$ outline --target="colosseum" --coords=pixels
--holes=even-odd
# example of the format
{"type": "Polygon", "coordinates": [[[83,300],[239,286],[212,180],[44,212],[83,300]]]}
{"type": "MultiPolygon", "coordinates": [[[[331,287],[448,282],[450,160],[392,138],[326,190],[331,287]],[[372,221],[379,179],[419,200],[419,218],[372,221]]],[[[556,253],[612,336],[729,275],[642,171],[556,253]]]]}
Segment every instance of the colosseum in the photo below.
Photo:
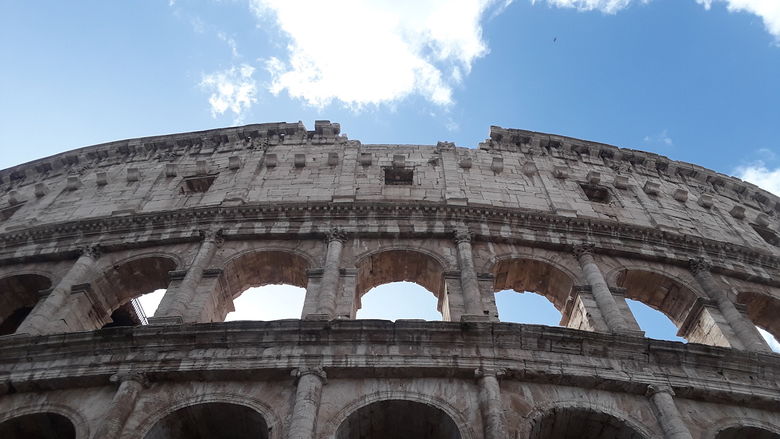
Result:
{"type": "Polygon", "coordinates": [[[780,355],[771,352],[757,326],[780,338],[780,198],[741,180],[655,154],[556,135],[495,127],[477,148],[462,148],[446,141],[433,145],[364,145],[341,134],[339,124],[318,120],[311,131],[300,123],[271,123],[119,141],[78,149],[0,171],[0,438],[7,439],[221,439],[685,439],[780,439],[780,355]],[[398,281],[416,282],[435,296],[444,321],[355,319],[363,295],[376,286],[398,281]],[[224,322],[235,298],[249,288],[271,284],[290,284],[307,290],[300,319],[224,322]],[[544,295],[561,313],[560,327],[501,322],[494,293],[507,289],[544,295]],[[625,299],[637,300],[665,314],[689,343],[646,339],[625,299]],[[146,317],[136,301],[140,295],[161,289],[167,290],[155,315],[146,317]]]}

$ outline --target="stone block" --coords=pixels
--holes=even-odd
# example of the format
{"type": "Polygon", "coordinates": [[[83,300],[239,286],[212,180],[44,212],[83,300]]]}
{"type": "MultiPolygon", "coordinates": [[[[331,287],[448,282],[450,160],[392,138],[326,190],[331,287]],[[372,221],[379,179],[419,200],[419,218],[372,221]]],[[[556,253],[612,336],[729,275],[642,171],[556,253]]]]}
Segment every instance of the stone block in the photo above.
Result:
{"type": "Polygon", "coordinates": [[[627,176],[616,175],[614,179],[613,184],[614,187],[620,189],[627,189],[629,185],[629,180],[627,176]]]}
{"type": "Polygon", "coordinates": [[[647,180],[643,188],[643,191],[649,195],[656,196],[660,194],[660,184],[656,182],[654,182],[647,180]]]}
{"type": "Polygon", "coordinates": [[[560,179],[567,179],[569,175],[569,171],[567,167],[563,166],[555,166],[553,169],[553,174],[555,178],[560,179]]]}
{"type": "Polygon", "coordinates": [[[206,160],[199,160],[197,161],[196,162],[196,175],[203,176],[208,174],[208,164],[206,160]]]}
{"type": "Polygon", "coordinates": [[[472,158],[470,157],[462,157],[459,163],[459,166],[464,169],[470,169],[472,166],[472,158]]]}
{"type": "Polygon", "coordinates": [[[140,180],[140,169],[135,167],[132,167],[127,169],[127,182],[136,182],[140,180]]]}
{"type": "Polygon", "coordinates": [[[275,154],[267,154],[266,153],[264,162],[267,168],[273,168],[277,166],[277,155],[275,154]]]}
{"type": "Polygon", "coordinates": [[[241,166],[241,158],[238,156],[230,156],[228,160],[228,168],[231,170],[238,170],[241,166]]]}
{"type": "Polygon", "coordinates": [[[67,179],[66,186],[66,190],[70,191],[74,191],[78,189],[81,185],[80,180],[78,176],[68,176],[67,179]]]}
{"type": "Polygon", "coordinates": [[[165,166],[165,174],[167,178],[176,177],[177,175],[177,165],[173,163],[166,163],[165,166]]]}
{"type": "Polygon", "coordinates": [[[329,152],[328,155],[327,164],[330,166],[335,166],[338,164],[339,160],[339,156],[337,152],[329,152]]]}
{"type": "Polygon", "coordinates": [[[491,166],[491,170],[496,174],[501,173],[503,170],[504,166],[504,162],[502,157],[493,157],[492,160],[491,166]]]}
{"type": "Polygon", "coordinates": [[[362,152],[361,154],[360,152],[359,163],[363,166],[370,166],[372,163],[372,154],[368,152],[362,152]]]}
{"type": "Polygon", "coordinates": [[[713,198],[711,194],[701,194],[698,199],[698,204],[703,207],[708,209],[712,207],[714,203],[714,202],[713,198]]]}
{"type": "Polygon", "coordinates": [[[597,171],[589,171],[587,175],[586,176],[586,180],[588,183],[597,185],[600,184],[601,178],[601,173],[597,171]]]}
{"type": "Polygon", "coordinates": [[[679,188],[674,191],[673,196],[675,200],[683,203],[687,201],[688,197],[688,191],[684,189],[679,188]]]}
{"type": "Polygon", "coordinates": [[[297,168],[302,168],[306,166],[306,158],[305,154],[300,153],[296,153],[294,156],[294,166],[297,168]]]}
{"type": "Polygon", "coordinates": [[[739,205],[735,205],[730,211],[731,216],[738,219],[744,219],[745,217],[745,209],[744,207],[739,205]]]}
{"type": "Polygon", "coordinates": [[[96,184],[100,187],[107,185],[108,181],[107,180],[107,173],[102,171],[96,173],[96,184]]]}

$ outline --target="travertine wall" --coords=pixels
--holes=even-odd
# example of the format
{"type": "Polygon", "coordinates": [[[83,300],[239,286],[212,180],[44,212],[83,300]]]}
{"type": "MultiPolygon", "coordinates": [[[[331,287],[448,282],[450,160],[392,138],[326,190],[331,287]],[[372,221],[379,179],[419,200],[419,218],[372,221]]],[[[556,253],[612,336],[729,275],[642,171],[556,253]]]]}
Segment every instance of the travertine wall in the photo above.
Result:
{"type": "Polygon", "coordinates": [[[413,434],[431,439],[612,437],[727,438],[780,432],[780,365],[753,325],[780,335],[779,199],[745,182],[653,154],[552,135],[494,127],[478,149],[458,148],[444,141],[435,146],[363,145],[339,135],[339,125],[320,120],[310,132],[301,124],[266,124],[116,142],[84,148],[0,171],[0,334],[0,432],[5,437],[45,424],[50,431],[70,422],[77,437],[178,438],[188,429],[213,436],[221,423],[263,430],[250,437],[353,439],[369,433],[377,439],[413,434]],[[400,279],[417,282],[437,297],[443,323],[351,322],[368,288],[400,279]],[[245,288],[273,283],[293,284],[307,289],[300,322],[220,324],[245,288]],[[505,288],[545,295],[562,313],[562,329],[502,323],[493,294],[505,288]],[[690,344],[646,340],[624,299],[637,299],[667,314],[690,344]],[[132,299],[155,289],[168,289],[149,327],[96,329],[142,323],[132,299]],[[410,420],[401,430],[389,431],[399,417],[410,420]],[[447,427],[428,433],[433,419],[447,427]],[[207,411],[219,421],[200,420],[207,411]]]}

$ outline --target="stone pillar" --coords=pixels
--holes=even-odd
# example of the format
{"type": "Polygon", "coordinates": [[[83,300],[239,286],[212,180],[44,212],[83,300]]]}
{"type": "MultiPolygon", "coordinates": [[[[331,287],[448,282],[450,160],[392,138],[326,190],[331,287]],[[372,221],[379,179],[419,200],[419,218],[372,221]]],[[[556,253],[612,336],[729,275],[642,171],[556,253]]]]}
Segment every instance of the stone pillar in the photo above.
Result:
{"type": "Polygon", "coordinates": [[[593,244],[581,244],[574,247],[574,253],[578,260],[585,276],[586,280],[590,286],[593,297],[599,308],[610,332],[617,333],[626,333],[630,332],[617,304],[600,270],[595,262],[593,255],[593,244]]]}
{"type": "Polygon", "coordinates": [[[475,317],[479,319],[490,319],[484,314],[481,301],[480,292],[473,260],[471,241],[472,237],[471,233],[467,230],[456,230],[454,233],[454,240],[457,245],[457,253],[460,272],[460,279],[465,310],[465,314],[461,317],[467,319],[475,317]]]}
{"type": "Polygon", "coordinates": [[[510,437],[507,433],[506,422],[502,406],[499,382],[498,379],[506,373],[502,370],[486,369],[477,369],[475,372],[479,387],[479,402],[482,415],[485,439],[504,439],[510,437]]]}
{"type": "Polygon", "coordinates": [[[327,239],[328,240],[326,258],[321,281],[319,292],[318,308],[316,313],[328,319],[333,319],[336,314],[337,299],[340,276],[340,272],[339,268],[343,245],[346,240],[346,234],[342,229],[334,228],[328,232],[327,239]]]}
{"type": "Polygon", "coordinates": [[[651,400],[657,420],[661,426],[665,439],[692,439],[690,432],[682,419],[678,409],[674,402],[674,393],[670,386],[664,385],[649,385],[647,389],[647,395],[651,400]]]}
{"type": "Polygon", "coordinates": [[[477,275],[478,283],[480,291],[480,295],[484,309],[487,310],[490,321],[499,322],[500,318],[497,308],[494,289],[495,283],[495,276],[491,273],[481,273],[477,275]]]}
{"type": "MultiPolygon", "coordinates": [[[[182,323],[185,319],[188,308],[192,302],[199,284],[203,276],[203,272],[207,267],[223,240],[221,236],[221,230],[215,231],[208,230],[201,232],[203,240],[193,261],[178,286],[169,288],[166,292],[153,318],[149,319],[151,323],[182,323]]],[[[187,317],[187,321],[193,320],[187,317]]]]}
{"type": "Polygon", "coordinates": [[[710,272],[711,264],[702,258],[689,259],[689,267],[698,283],[709,297],[715,301],[722,315],[733,329],[737,337],[742,343],[746,350],[761,352],[771,352],[771,350],[754,325],[741,313],[737,309],[733,302],[729,299],[727,294],[721,285],[719,285],[710,272]]]}
{"type": "Polygon", "coordinates": [[[326,381],[326,375],[322,368],[318,367],[306,367],[293,370],[293,374],[297,379],[295,400],[287,436],[287,439],[314,439],[317,413],[319,408],[322,388],[326,381]]]}
{"type": "Polygon", "coordinates": [[[118,438],[127,419],[134,408],[138,395],[143,388],[148,386],[148,382],[145,376],[140,373],[124,373],[113,375],[110,379],[112,383],[119,383],[118,388],[104,416],[93,437],[95,439],[114,438],[118,438]]]}
{"type": "Polygon", "coordinates": [[[318,305],[318,298],[317,294],[320,289],[321,281],[323,274],[323,268],[313,268],[306,271],[307,279],[307,284],[303,309],[302,308],[301,319],[305,318],[308,314],[316,314],[318,305]]]}
{"type": "Polygon", "coordinates": [[[37,304],[32,311],[17,329],[16,333],[26,333],[35,335],[70,331],[82,329],[78,322],[69,322],[64,318],[58,318],[69,313],[67,308],[72,286],[88,282],[96,261],[99,256],[99,246],[90,246],[81,249],[81,255],[64,276],[44,299],[37,304]]]}

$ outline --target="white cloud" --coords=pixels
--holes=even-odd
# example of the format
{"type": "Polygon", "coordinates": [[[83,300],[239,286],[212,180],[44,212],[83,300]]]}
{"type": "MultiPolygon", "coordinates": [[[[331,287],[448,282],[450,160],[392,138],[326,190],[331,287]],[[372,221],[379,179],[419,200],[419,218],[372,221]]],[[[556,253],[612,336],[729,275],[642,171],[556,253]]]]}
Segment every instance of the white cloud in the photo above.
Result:
{"type": "MultiPolygon", "coordinates": [[[[609,14],[613,14],[629,6],[634,0],[544,0],[550,5],[563,8],[574,8],[581,11],[588,11],[597,10],[609,14]]],[[[532,5],[543,0],[531,0],[532,5]]]]}
{"type": "MultiPolygon", "coordinates": [[[[780,44],[780,1],[776,0],[694,0],[709,10],[714,3],[725,3],[727,8],[731,12],[744,12],[754,14],[762,19],[768,32],[777,38],[780,44]]],[[[596,10],[604,13],[613,14],[635,3],[648,3],[653,0],[530,0],[532,4],[545,2],[553,6],[564,8],[574,8],[581,11],[591,11],[596,10]]]]}
{"type": "Polygon", "coordinates": [[[767,31],[776,37],[780,42],[780,1],[776,0],[696,0],[697,3],[702,4],[707,10],[711,7],[713,3],[725,3],[729,11],[734,12],[747,12],[759,16],[763,21],[767,31]]]}
{"type": "Polygon", "coordinates": [[[769,169],[763,161],[757,161],[749,165],[737,167],[734,173],[738,178],[754,184],[776,195],[780,196],[780,168],[769,169]]]}
{"type": "Polygon", "coordinates": [[[650,136],[650,135],[644,137],[643,139],[644,143],[650,145],[665,146],[669,147],[674,145],[672,138],[669,135],[667,129],[663,129],[659,134],[650,136]]]}
{"type": "Polygon", "coordinates": [[[229,69],[205,75],[201,78],[200,86],[211,93],[209,100],[212,116],[215,118],[228,112],[234,113],[234,123],[238,124],[242,122],[245,114],[257,100],[257,85],[253,77],[255,68],[246,64],[234,66],[229,69]]]}
{"type": "MultiPolygon", "coordinates": [[[[258,18],[273,20],[289,40],[285,59],[274,57],[265,61],[272,78],[269,90],[275,94],[285,91],[292,97],[302,99],[312,106],[323,107],[336,100],[354,108],[392,102],[416,93],[438,105],[445,106],[453,103],[452,88],[469,72],[474,61],[489,52],[482,38],[481,20],[486,10],[498,0],[371,0],[346,0],[334,2],[311,2],[299,0],[250,0],[251,8],[258,18]]],[[[505,0],[498,7],[506,7],[505,0]]]]}

